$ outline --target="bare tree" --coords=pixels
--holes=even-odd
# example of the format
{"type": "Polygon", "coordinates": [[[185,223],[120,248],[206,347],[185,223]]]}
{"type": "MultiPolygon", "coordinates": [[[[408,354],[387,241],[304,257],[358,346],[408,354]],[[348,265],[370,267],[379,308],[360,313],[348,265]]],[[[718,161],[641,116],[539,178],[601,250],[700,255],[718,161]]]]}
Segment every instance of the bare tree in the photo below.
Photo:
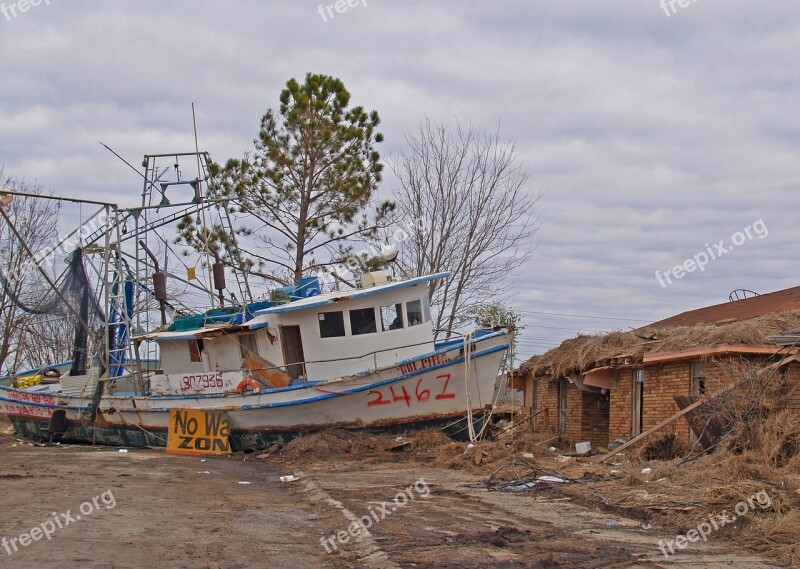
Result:
{"type": "Polygon", "coordinates": [[[446,337],[470,321],[470,313],[479,306],[500,298],[508,289],[511,273],[528,259],[534,248],[531,238],[537,230],[534,207],[540,195],[531,196],[526,187],[528,176],[518,157],[514,144],[501,142],[499,132],[480,133],[457,124],[453,127],[425,119],[414,135],[407,135],[408,150],[392,161],[392,167],[400,182],[400,190],[397,194],[397,210],[400,222],[412,232],[400,248],[399,263],[408,273],[421,274],[450,271],[453,276],[445,281],[432,283],[429,289],[431,304],[434,308],[437,335],[446,337]]]}
{"type": "MultiPolygon", "coordinates": [[[[0,284],[0,370],[15,369],[26,362],[24,332],[34,325],[34,316],[19,309],[15,299],[36,304],[36,298],[41,298],[42,292],[38,273],[31,263],[31,259],[9,227],[0,218],[0,268],[2,280],[0,284]]],[[[8,205],[1,206],[13,221],[19,233],[24,236],[31,251],[37,252],[53,244],[57,236],[54,220],[58,209],[58,203],[32,197],[15,196],[8,205]]],[[[42,190],[40,186],[4,176],[0,169],[0,188],[41,195],[42,190]]]]}
{"type": "Polygon", "coordinates": [[[24,327],[19,330],[18,337],[25,340],[20,341],[16,359],[18,367],[33,368],[66,361],[72,358],[74,327],[74,322],[65,318],[47,315],[40,315],[27,318],[24,327]]]}

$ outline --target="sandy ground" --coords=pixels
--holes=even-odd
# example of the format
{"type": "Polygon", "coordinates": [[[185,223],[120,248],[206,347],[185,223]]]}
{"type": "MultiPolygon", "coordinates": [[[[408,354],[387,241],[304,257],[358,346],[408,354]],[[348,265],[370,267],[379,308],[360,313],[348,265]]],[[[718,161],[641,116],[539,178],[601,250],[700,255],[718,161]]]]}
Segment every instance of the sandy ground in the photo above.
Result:
{"type": "Polygon", "coordinates": [[[695,544],[668,559],[658,551],[658,540],[670,537],[642,527],[642,523],[584,507],[563,499],[494,492],[465,486],[481,478],[434,466],[402,453],[366,460],[257,459],[254,455],[212,458],[173,456],[158,450],[128,450],[74,446],[32,447],[0,436],[0,537],[7,539],[0,548],[1,568],[55,567],[126,568],[142,567],[265,568],[423,567],[428,568],[689,567],[758,569],[772,565],[731,551],[728,544],[695,544]],[[50,529],[55,516],[63,526],[71,516],[70,524],[23,547],[19,537],[37,527],[50,529]],[[346,531],[358,519],[370,527],[368,532],[353,529],[353,538],[346,531]],[[298,475],[295,481],[281,482],[280,475],[298,475]]]}

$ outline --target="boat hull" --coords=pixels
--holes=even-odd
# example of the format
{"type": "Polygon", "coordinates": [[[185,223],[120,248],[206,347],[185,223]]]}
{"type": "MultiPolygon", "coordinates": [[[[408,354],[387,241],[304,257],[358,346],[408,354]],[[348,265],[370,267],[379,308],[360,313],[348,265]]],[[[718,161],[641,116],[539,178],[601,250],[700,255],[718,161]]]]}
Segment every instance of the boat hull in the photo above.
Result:
{"type": "MultiPolygon", "coordinates": [[[[426,429],[440,430],[455,440],[469,441],[467,420],[463,412],[450,416],[437,416],[426,419],[419,417],[407,422],[367,427],[343,424],[333,425],[329,424],[311,425],[305,430],[292,429],[284,431],[273,430],[249,431],[232,430],[229,439],[231,448],[234,452],[264,449],[276,444],[284,445],[294,438],[322,430],[337,428],[380,435],[405,433],[426,429]]],[[[59,443],[93,444],[121,447],[164,447],[167,436],[167,430],[144,430],[134,427],[114,426],[88,426],[75,423],[70,424],[65,434],[53,439],[59,443]]],[[[48,430],[49,423],[34,419],[21,417],[9,418],[16,432],[21,436],[35,440],[48,440],[50,435],[48,430]]],[[[474,425],[477,430],[483,425],[484,418],[482,410],[476,410],[473,414],[474,425]]]]}
{"type": "Polygon", "coordinates": [[[263,448],[277,442],[284,443],[298,435],[332,427],[384,433],[431,427],[439,428],[457,438],[469,438],[468,415],[475,417],[474,429],[480,430],[482,411],[491,401],[498,372],[508,346],[506,333],[495,333],[474,341],[467,362],[463,354],[463,346],[454,345],[383,369],[331,381],[309,383],[253,395],[129,397],[110,396],[102,398],[95,422],[91,424],[87,397],[43,395],[0,387],[0,410],[4,411],[19,434],[34,438],[49,436],[52,416],[56,413],[61,423],[59,439],[65,442],[93,443],[120,446],[166,446],[171,410],[176,408],[224,412],[232,425],[229,440],[234,451],[263,448]]]}

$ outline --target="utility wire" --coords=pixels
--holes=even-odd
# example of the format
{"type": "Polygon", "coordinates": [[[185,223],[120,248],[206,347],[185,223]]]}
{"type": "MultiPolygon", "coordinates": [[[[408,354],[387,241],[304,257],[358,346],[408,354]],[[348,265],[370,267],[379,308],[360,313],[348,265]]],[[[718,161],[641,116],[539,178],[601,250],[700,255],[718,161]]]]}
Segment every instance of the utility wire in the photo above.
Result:
{"type": "Polygon", "coordinates": [[[517,312],[527,314],[533,314],[548,315],[580,318],[623,321],[636,322],[641,322],[650,323],[652,320],[647,320],[628,318],[614,317],[606,316],[586,315],[563,313],[541,311],[519,310],[514,310],[517,312]]]}

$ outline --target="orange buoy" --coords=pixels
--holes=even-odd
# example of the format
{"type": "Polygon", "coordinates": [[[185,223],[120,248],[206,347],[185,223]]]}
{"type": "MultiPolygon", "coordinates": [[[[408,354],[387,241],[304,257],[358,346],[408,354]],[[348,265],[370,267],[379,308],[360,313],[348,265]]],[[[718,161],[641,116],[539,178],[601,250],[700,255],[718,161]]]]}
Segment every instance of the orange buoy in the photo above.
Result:
{"type": "Polygon", "coordinates": [[[237,393],[246,395],[249,394],[256,394],[260,393],[260,387],[257,382],[249,378],[244,379],[238,384],[236,389],[237,393]]]}

